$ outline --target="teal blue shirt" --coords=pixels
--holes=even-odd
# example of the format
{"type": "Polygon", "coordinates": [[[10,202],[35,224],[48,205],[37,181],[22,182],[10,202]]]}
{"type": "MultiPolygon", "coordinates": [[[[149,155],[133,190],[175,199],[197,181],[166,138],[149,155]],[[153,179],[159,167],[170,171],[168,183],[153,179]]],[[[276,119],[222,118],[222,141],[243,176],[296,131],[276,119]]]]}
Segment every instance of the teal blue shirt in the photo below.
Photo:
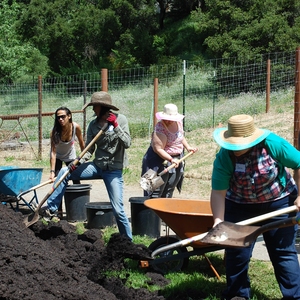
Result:
{"type": "MultiPolygon", "coordinates": [[[[276,160],[279,166],[279,172],[278,176],[281,183],[284,188],[286,185],[286,172],[285,167],[293,169],[300,169],[300,152],[287,141],[274,133],[270,133],[263,142],[270,155],[274,160],[276,160]]],[[[213,165],[212,180],[212,189],[217,190],[227,190],[229,187],[229,183],[231,178],[234,171],[234,165],[232,160],[229,154],[232,151],[221,148],[217,154],[213,165]]]]}

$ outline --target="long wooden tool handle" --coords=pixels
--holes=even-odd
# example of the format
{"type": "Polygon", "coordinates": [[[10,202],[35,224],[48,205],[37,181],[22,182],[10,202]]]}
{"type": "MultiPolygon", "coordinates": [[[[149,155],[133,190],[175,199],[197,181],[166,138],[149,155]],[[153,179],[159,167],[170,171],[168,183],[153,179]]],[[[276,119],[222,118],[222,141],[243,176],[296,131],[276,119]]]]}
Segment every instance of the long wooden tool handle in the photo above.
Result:
{"type": "MultiPolygon", "coordinates": [[[[73,162],[74,165],[77,165],[79,161],[87,152],[95,143],[98,139],[103,133],[107,126],[107,124],[106,123],[103,127],[97,134],[93,139],[80,154],[73,162]]],[[[40,209],[45,202],[55,190],[68,175],[70,172],[69,168],[58,181],[54,183],[51,189],[39,204],[36,210],[37,211],[40,209]]]]}
{"type": "Polygon", "coordinates": [[[295,205],[275,211],[268,213],[255,217],[249,219],[236,223],[238,225],[249,225],[262,221],[269,219],[276,216],[282,215],[282,214],[294,212],[298,210],[297,206],[295,205]]]}
{"type": "Polygon", "coordinates": [[[160,176],[166,173],[173,168],[178,164],[180,163],[187,158],[193,154],[194,154],[194,151],[190,151],[188,154],[177,160],[177,164],[175,163],[172,164],[168,167],[158,174],[158,176],[160,176]]]}
{"type": "MultiPolygon", "coordinates": [[[[261,221],[277,216],[287,213],[298,211],[298,207],[294,205],[292,206],[275,211],[268,213],[252,218],[236,223],[236,224],[241,225],[248,225],[261,221]]],[[[200,234],[187,239],[181,240],[175,243],[169,244],[171,245],[164,246],[152,252],[151,256],[154,257],[159,253],[167,251],[178,247],[182,247],[190,244],[194,242],[199,241],[203,238],[209,233],[207,232],[200,234]]]]}

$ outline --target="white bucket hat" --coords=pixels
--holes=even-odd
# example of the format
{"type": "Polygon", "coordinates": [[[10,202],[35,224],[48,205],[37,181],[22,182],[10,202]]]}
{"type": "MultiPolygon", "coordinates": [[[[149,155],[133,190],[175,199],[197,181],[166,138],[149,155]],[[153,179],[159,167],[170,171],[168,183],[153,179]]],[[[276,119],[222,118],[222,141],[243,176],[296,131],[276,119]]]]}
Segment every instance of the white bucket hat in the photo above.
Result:
{"type": "Polygon", "coordinates": [[[219,128],[215,130],[213,135],[216,142],[222,147],[228,150],[238,151],[253,147],[259,143],[267,137],[271,132],[268,130],[256,128],[254,125],[254,121],[252,117],[248,115],[236,115],[229,118],[228,123],[228,128],[219,128]]]}
{"type": "Polygon", "coordinates": [[[157,112],[156,114],[156,118],[159,120],[178,121],[181,121],[184,117],[184,115],[178,113],[178,109],[176,105],[174,104],[167,104],[164,106],[164,110],[161,112],[157,112]]]}

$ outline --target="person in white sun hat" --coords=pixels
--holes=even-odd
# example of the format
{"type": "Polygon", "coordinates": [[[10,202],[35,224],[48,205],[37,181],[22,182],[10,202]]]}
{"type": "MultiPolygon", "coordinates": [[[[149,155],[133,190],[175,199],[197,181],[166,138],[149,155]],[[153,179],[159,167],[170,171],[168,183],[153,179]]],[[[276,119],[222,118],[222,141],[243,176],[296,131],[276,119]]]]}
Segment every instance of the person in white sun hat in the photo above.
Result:
{"type": "MultiPolygon", "coordinates": [[[[268,130],[256,128],[252,117],[248,115],[236,115],[228,119],[228,128],[219,128],[214,131],[214,139],[221,147],[216,156],[213,166],[212,178],[211,205],[214,221],[214,226],[223,221],[228,221],[234,223],[277,210],[294,205],[300,208],[300,199],[297,188],[300,183],[300,152],[287,141],[268,130]],[[294,180],[287,168],[294,169],[294,180]]],[[[263,236],[270,259],[273,265],[275,275],[284,299],[300,299],[300,283],[299,276],[300,272],[295,240],[297,232],[297,225],[288,227],[275,229],[265,232],[263,236]]],[[[248,276],[249,263],[255,242],[244,248],[226,248],[225,253],[227,289],[222,293],[222,299],[250,299],[250,280],[248,276]]],[[[290,214],[286,214],[255,224],[257,227],[276,220],[286,219],[296,214],[296,212],[290,214]]]]}
{"type": "Polygon", "coordinates": [[[177,162],[183,155],[184,150],[196,152],[198,149],[189,145],[184,135],[183,125],[182,121],[185,115],[180,114],[176,105],[171,103],[165,105],[163,111],[156,113],[156,117],[159,121],[156,125],[153,133],[150,145],[143,158],[142,165],[142,175],[150,169],[158,173],[175,162],[177,166],[161,176],[164,184],[158,188],[149,195],[147,191],[144,191],[144,196],[148,196],[152,198],[157,198],[161,197],[166,198],[172,198],[174,191],[177,185],[179,192],[181,188],[180,183],[183,177],[184,167],[183,163],[177,163],[177,162]]]}

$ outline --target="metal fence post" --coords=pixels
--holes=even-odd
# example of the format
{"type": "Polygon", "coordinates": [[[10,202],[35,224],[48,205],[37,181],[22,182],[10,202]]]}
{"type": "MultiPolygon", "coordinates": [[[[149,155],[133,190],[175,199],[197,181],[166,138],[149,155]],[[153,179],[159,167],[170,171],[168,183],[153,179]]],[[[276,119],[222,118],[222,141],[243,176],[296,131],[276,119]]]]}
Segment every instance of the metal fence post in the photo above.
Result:
{"type": "Polygon", "coordinates": [[[270,78],[271,62],[269,58],[267,61],[267,70],[266,87],[266,113],[270,112],[269,111],[270,105],[270,78]]]}
{"type": "Polygon", "coordinates": [[[38,159],[41,160],[42,158],[42,77],[40,74],[38,77],[38,127],[39,133],[38,150],[38,159]]]}
{"type": "Polygon", "coordinates": [[[298,149],[300,148],[299,141],[299,127],[300,129],[299,123],[300,120],[299,117],[300,110],[299,112],[300,104],[300,47],[298,47],[296,51],[296,61],[295,80],[295,86],[294,105],[294,146],[298,149]]]}
{"type": "MultiPolygon", "coordinates": [[[[185,95],[186,97],[185,83],[186,67],[186,60],[183,60],[183,115],[185,115],[185,95]]],[[[185,129],[185,117],[183,120],[183,129],[185,129]]]]}
{"type": "Polygon", "coordinates": [[[154,99],[153,116],[153,128],[154,128],[157,122],[156,116],[155,115],[158,110],[158,78],[154,78],[154,99]]]}

